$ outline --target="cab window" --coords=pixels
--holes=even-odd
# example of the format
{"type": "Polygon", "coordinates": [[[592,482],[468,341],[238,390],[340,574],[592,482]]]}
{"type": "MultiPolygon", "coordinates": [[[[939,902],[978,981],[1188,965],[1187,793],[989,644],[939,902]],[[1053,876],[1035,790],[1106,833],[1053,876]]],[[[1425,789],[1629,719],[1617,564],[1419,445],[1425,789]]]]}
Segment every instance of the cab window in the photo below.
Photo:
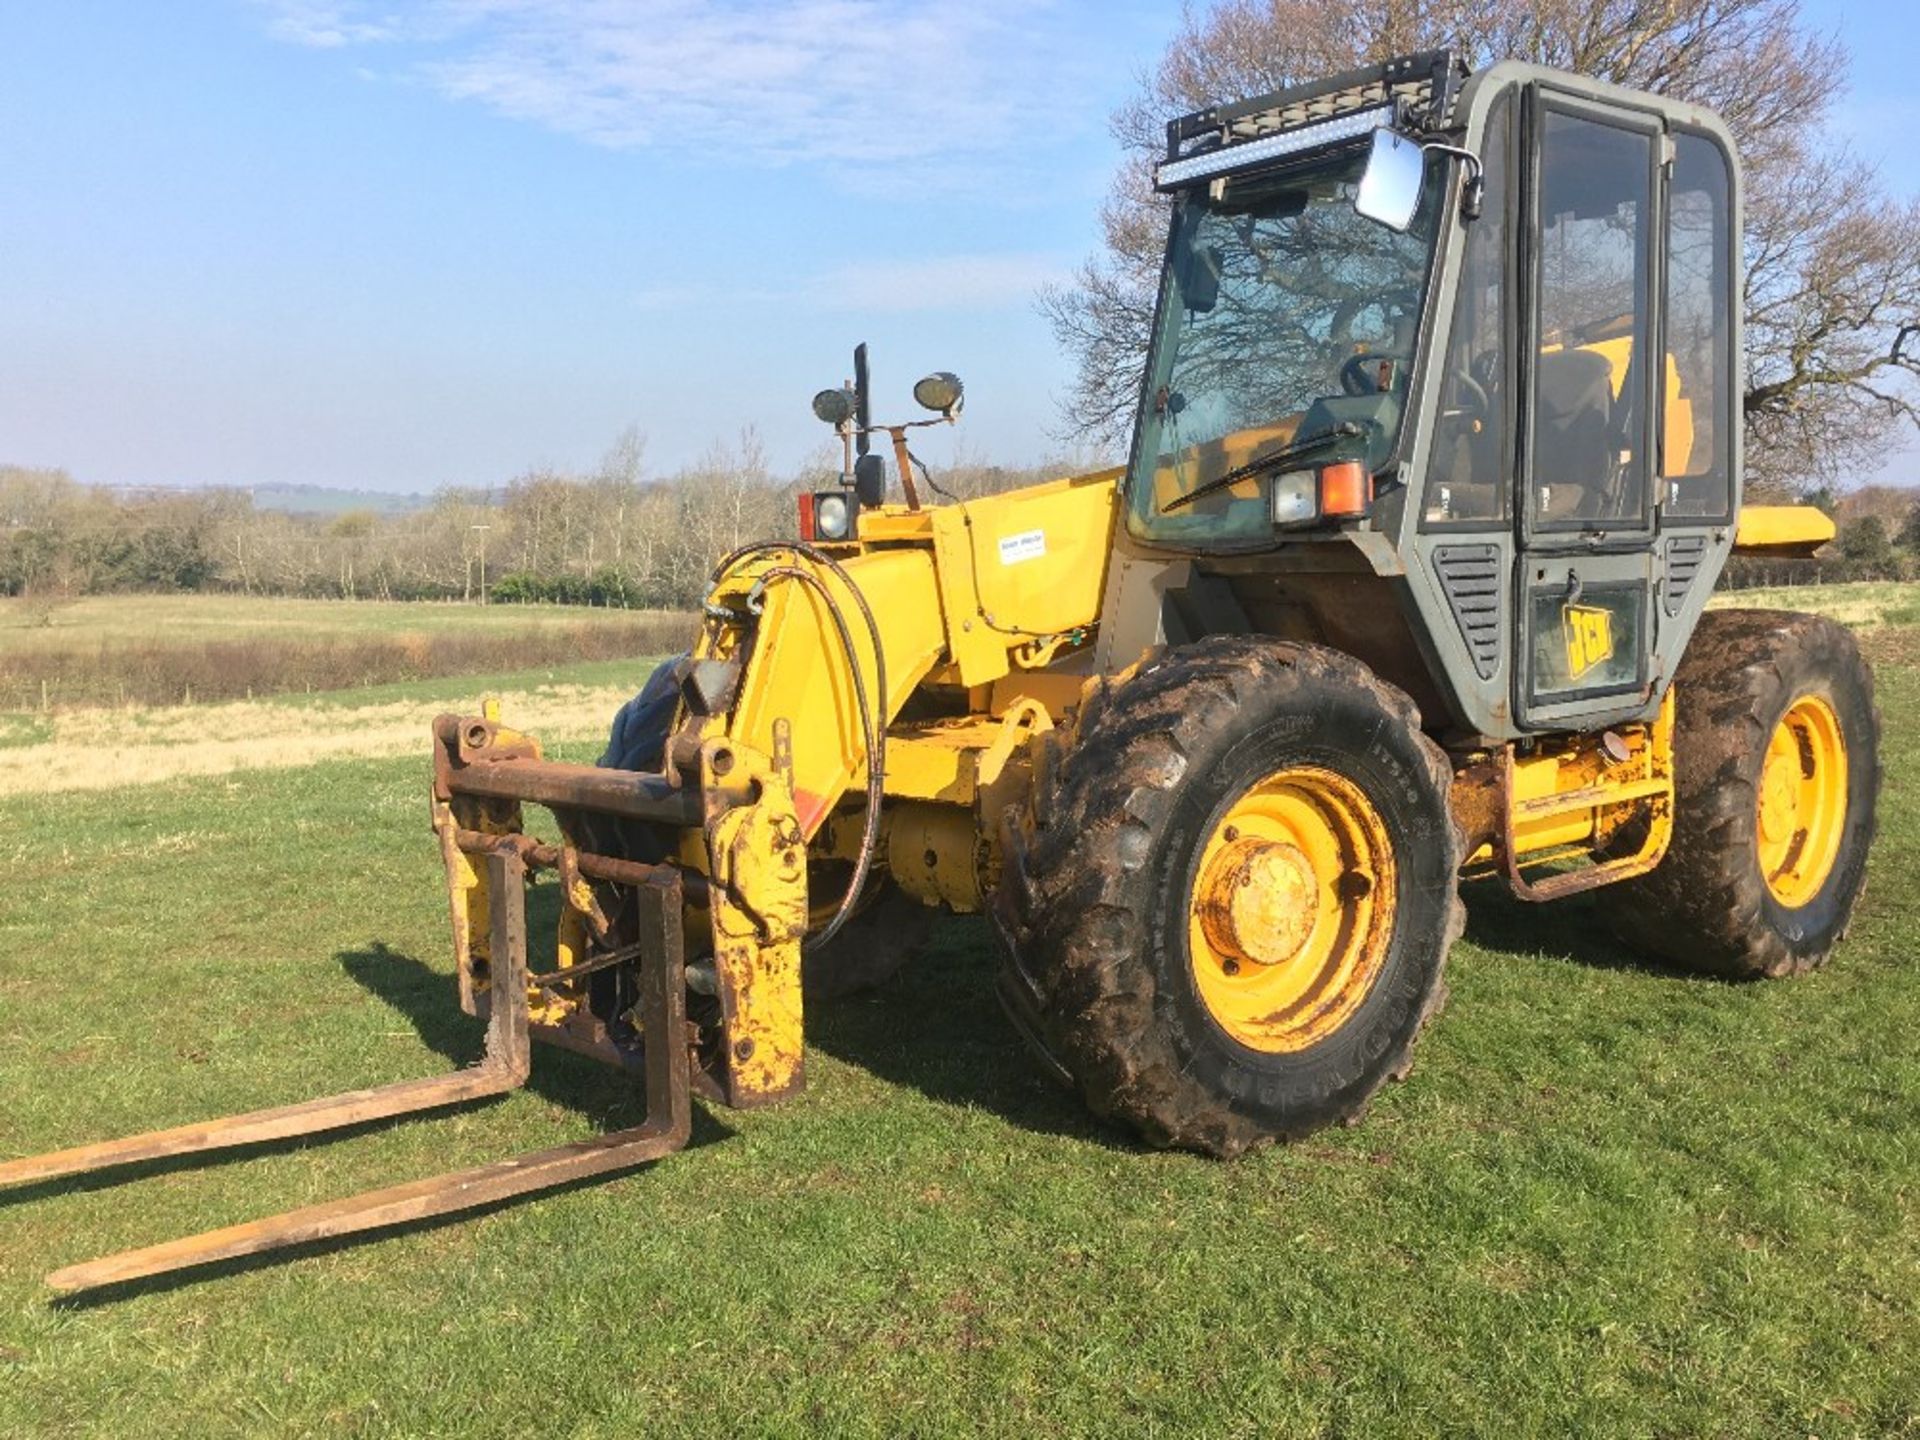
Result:
{"type": "Polygon", "coordinates": [[[1505,93],[1493,102],[1480,147],[1484,184],[1481,215],[1468,225],[1448,351],[1442,373],[1439,417],[1432,446],[1425,497],[1425,520],[1430,524],[1500,520],[1504,516],[1509,474],[1507,348],[1504,342],[1512,102],[1505,93]]]}
{"type": "Polygon", "coordinates": [[[1536,288],[1540,306],[1531,395],[1533,414],[1528,500],[1535,529],[1601,529],[1642,524],[1651,469],[1644,361],[1649,352],[1649,280],[1655,134],[1649,131],[1548,108],[1541,137],[1536,288]]]}
{"type": "Polygon", "coordinates": [[[1731,503],[1729,433],[1732,425],[1730,315],[1732,296],[1731,279],[1730,173],[1725,155],[1717,144],[1701,134],[1677,131],[1669,196],[1665,321],[1668,372],[1664,380],[1661,466],[1666,511],[1670,516],[1712,518],[1728,515],[1731,503]]]}

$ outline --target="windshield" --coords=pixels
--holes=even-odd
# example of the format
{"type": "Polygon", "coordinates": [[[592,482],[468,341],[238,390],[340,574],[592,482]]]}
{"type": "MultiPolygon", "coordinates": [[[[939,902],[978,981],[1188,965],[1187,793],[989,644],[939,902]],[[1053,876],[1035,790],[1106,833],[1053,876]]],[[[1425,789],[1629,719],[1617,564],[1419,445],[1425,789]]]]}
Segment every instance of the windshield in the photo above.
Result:
{"type": "Polygon", "coordinates": [[[1272,539],[1267,485],[1274,474],[1342,458],[1363,459],[1375,472],[1385,464],[1397,439],[1432,253],[1445,166],[1430,164],[1418,213],[1405,234],[1363,217],[1352,206],[1368,153],[1361,149],[1286,171],[1230,182],[1222,198],[1191,191],[1177,207],[1145,398],[1129,474],[1130,530],[1146,540],[1189,547],[1244,546],[1272,539]],[[1247,475],[1187,504],[1180,499],[1248,465],[1247,475]],[[1269,454],[1277,460],[1270,470],[1258,465],[1269,454]]]}

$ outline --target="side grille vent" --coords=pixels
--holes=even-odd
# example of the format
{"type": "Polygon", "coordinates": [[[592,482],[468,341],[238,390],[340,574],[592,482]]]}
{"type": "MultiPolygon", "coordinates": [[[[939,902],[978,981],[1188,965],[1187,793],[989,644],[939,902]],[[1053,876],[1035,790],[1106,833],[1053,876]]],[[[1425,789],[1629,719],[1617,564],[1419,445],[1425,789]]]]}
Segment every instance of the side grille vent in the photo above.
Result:
{"type": "Polygon", "coordinates": [[[1434,564],[1445,596],[1481,679],[1490,679],[1498,668],[1501,640],[1502,595],[1505,584],[1498,547],[1491,544],[1465,544],[1440,547],[1434,553],[1434,564]]]}
{"type": "Polygon", "coordinates": [[[1702,535],[1673,536],[1667,541],[1663,593],[1663,602],[1666,613],[1671,616],[1677,614],[1695,577],[1703,564],[1706,552],[1706,537],[1702,535]]]}

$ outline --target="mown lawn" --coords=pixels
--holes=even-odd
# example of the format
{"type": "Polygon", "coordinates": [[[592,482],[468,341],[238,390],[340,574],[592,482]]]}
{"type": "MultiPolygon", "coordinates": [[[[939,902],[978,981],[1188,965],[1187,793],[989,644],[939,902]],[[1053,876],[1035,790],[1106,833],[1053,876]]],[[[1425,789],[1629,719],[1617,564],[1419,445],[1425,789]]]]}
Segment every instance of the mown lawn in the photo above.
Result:
{"type": "MultiPolygon", "coordinates": [[[[1796,982],[1737,987],[1646,968],[1601,937],[1605,892],[1537,913],[1474,889],[1448,1010],[1422,1044],[1412,1079],[1383,1093],[1363,1125],[1230,1165],[1140,1150],[1036,1076],[991,998],[991,947],[979,924],[950,922],[920,962],[879,993],[812,1016],[811,1090],[791,1104],[751,1114],[701,1109],[693,1149],[639,1174],[385,1239],[148,1285],[75,1306],[50,1304],[38,1277],[72,1260],[632,1123],[642,1108],[625,1080],[561,1054],[540,1053],[533,1088],[497,1103],[200,1168],[151,1167],[128,1184],[68,1181],[0,1199],[0,1434],[929,1434],[1878,1436],[1920,1433],[1920,827],[1903,798],[1920,788],[1920,669],[1889,663],[1880,673],[1889,769],[1873,878],[1853,935],[1827,972],[1796,982]]],[[[424,759],[355,761],[5,802],[0,968],[0,1154],[13,1154],[443,1069],[479,1055],[480,1031],[453,1006],[437,865],[426,828],[424,759]]]]}

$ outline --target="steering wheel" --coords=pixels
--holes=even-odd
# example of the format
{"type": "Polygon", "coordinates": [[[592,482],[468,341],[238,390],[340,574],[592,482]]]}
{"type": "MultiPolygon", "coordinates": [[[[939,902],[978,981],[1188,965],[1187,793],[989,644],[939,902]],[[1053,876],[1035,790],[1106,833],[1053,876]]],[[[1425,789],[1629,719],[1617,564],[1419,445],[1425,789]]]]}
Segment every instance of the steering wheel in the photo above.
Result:
{"type": "Polygon", "coordinates": [[[1491,412],[1490,398],[1484,385],[1472,375],[1461,370],[1450,377],[1453,383],[1464,396],[1467,403],[1457,411],[1451,413],[1477,420],[1484,420],[1491,412]]]}
{"type": "Polygon", "coordinates": [[[1342,363],[1339,372],[1339,380],[1342,391],[1350,396],[1361,397],[1380,393],[1378,370],[1381,364],[1390,364],[1396,372],[1409,361],[1410,357],[1386,351],[1356,353],[1342,363]]]}

